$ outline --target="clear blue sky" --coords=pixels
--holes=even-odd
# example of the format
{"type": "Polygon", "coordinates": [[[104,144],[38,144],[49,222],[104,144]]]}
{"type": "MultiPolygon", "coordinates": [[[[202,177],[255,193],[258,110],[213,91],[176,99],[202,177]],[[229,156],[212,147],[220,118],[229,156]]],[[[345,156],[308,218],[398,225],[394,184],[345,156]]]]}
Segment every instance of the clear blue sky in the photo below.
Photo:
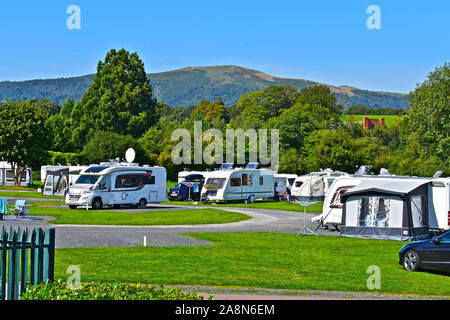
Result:
{"type": "Polygon", "coordinates": [[[277,76],[300,78],[338,85],[350,85],[369,90],[408,92],[425,79],[428,73],[445,62],[450,62],[450,0],[419,1],[407,0],[384,1],[378,0],[319,1],[251,0],[193,0],[189,1],[119,0],[55,0],[27,1],[17,0],[0,3],[0,81],[77,76],[95,72],[97,63],[112,48],[123,48],[137,52],[143,60],[148,72],[160,72],[188,66],[235,64],[255,69],[277,76]],[[67,7],[74,4],[81,8],[81,30],[70,30],[66,27],[67,7]],[[369,30],[366,25],[368,6],[375,4],[381,8],[381,30],[369,30]]]}

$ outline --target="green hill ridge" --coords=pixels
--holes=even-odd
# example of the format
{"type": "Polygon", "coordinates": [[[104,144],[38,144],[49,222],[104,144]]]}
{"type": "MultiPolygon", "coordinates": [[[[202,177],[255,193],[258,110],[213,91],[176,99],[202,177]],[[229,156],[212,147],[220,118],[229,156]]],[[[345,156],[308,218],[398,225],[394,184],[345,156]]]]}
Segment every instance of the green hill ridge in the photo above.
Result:
{"type": "MultiPolygon", "coordinates": [[[[265,89],[269,86],[290,84],[300,89],[318,84],[318,83],[310,80],[283,78],[270,75],[259,71],[233,65],[223,66],[191,67],[171,71],[148,74],[155,95],[158,100],[172,106],[181,106],[185,107],[198,104],[200,100],[206,100],[215,101],[220,96],[227,106],[235,104],[242,94],[252,91],[265,89]]],[[[46,98],[62,105],[66,99],[79,100],[92,82],[94,74],[77,77],[20,81],[6,81],[0,82],[0,100],[11,99],[15,100],[38,99],[46,98]]],[[[372,108],[382,107],[389,108],[409,108],[407,95],[398,93],[370,91],[347,86],[334,86],[325,84],[335,94],[339,102],[347,108],[357,104],[364,104],[372,108]]]]}

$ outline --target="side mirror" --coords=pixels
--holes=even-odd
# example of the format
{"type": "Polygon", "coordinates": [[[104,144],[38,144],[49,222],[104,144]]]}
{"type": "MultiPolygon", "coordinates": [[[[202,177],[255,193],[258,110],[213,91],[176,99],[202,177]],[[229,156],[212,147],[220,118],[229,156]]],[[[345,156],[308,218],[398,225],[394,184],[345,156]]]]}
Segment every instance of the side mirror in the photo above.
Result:
{"type": "Polygon", "coordinates": [[[440,244],[441,242],[440,238],[436,236],[432,238],[432,241],[436,244],[440,244]]]}

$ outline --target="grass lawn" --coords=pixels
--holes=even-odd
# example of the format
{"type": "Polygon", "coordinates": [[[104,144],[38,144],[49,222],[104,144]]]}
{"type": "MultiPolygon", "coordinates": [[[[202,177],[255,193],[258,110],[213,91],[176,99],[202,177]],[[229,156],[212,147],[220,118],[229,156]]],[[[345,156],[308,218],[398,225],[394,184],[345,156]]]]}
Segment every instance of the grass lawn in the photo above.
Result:
{"type": "Polygon", "coordinates": [[[213,246],[101,248],[56,249],[55,278],[67,279],[66,269],[70,265],[79,265],[82,281],[96,281],[174,285],[236,286],[243,287],[306,290],[316,290],[368,292],[367,281],[370,275],[366,272],[368,267],[374,265],[379,266],[381,271],[381,289],[376,292],[404,294],[437,295],[450,295],[450,277],[431,273],[405,271],[398,263],[398,252],[403,243],[395,241],[371,240],[334,237],[305,236],[301,237],[291,234],[261,233],[201,233],[189,235],[199,239],[213,242],[213,246]]]}
{"type": "MultiPolygon", "coordinates": [[[[342,117],[342,121],[349,121],[352,116],[356,121],[363,121],[363,118],[366,116],[370,118],[368,119],[380,119],[381,115],[343,115],[342,117]]],[[[395,115],[383,115],[383,116],[385,119],[385,123],[388,128],[395,120],[397,120],[401,119],[401,117],[396,115],[395,115]]]]}
{"type": "Polygon", "coordinates": [[[126,212],[126,210],[116,211],[84,210],[75,210],[60,208],[50,208],[45,205],[61,204],[57,202],[54,203],[40,202],[38,203],[31,203],[30,211],[30,215],[37,216],[51,216],[57,218],[50,223],[57,224],[101,225],[131,225],[135,226],[154,225],[174,225],[197,224],[230,223],[249,219],[250,217],[244,214],[213,209],[189,210],[156,211],[152,212],[147,211],[137,212],[126,212]]]}
{"type": "Polygon", "coordinates": [[[13,197],[26,199],[27,198],[38,198],[57,199],[63,199],[63,197],[59,196],[45,196],[41,194],[43,193],[32,191],[28,192],[21,192],[17,190],[11,190],[10,192],[8,188],[8,191],[0,191],[0,198],[5,197],[13,197]]]}

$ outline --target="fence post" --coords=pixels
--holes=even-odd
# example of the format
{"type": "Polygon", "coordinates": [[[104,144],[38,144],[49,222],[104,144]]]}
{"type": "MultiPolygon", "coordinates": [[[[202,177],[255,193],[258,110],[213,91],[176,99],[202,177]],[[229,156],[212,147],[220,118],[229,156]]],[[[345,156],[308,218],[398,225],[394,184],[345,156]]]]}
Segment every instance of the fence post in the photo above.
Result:
{"type": "Polygon", "coordinates": [[[49,228],[45,230],[44,245],[44,256],[45,266],[44,271],[45,269],[44,277],[44,281],[54,282],[54,262],[55,240],[55,229],[51,229],[49,228]]]}
{"type": "Polygon", "coordinates": [[[16,284],[16,251],[17,233],[16,231],[12,231],[12,227],[11,229],[11,233],[9,235],[8,243],[9,241],[11,243],[8,249],[8,293],[7,291],[8,300],[15,300],[16,284]]]}
{"type": "Polygon", "coordinates": [[[2,231],[0,237],[1,245],[0,266],[0,274],[1,280],[0,278],[1,283],[0,292],[0,300],[5,300],[6,298],[6,271],[7,243],[8,235],[3,225],[2,231]]]}
{"type": "Polygon", "coordinates": [[[28,251],[27,246],[29,230],[26,228],[22,235],[21,244],[21,277],[20,288],[20,292],[23,293],[26,287],[28,272],[28,251]]]}
{"type": "Polygon", "coordinates": [[[37,274],[36,270],[37,265],[36,256],[36,229],[33,229],[31,236],[30,245],[30,281],[32,285],[36,285],[37,283],[37,274]]]}

